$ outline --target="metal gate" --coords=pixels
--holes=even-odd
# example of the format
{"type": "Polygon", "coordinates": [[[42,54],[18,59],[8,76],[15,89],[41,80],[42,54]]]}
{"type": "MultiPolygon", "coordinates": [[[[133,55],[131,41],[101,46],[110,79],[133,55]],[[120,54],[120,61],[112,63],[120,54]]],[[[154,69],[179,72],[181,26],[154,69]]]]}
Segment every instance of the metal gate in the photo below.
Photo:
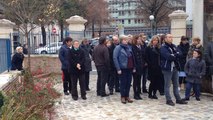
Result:
{"type": "Polygon", "coordinates": [[[1,73],[7,70],[9,71],[9,70],[11,66],[11,44],[9,39],[0,39],[0,73],[1,73]]]}

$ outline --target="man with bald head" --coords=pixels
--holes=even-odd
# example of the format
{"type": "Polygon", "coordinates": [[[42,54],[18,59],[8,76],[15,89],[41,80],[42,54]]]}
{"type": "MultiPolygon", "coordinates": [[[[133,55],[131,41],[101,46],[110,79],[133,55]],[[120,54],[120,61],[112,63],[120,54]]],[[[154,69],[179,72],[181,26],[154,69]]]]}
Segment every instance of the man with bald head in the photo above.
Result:
{"type": "Polygon", "coordinates": [[[110,63],[111,67],[110,72],[109,87],[109,89],[111,96],[113,93],[115,87],[115,92],[120,92],[119,83],[119,81],[116,68],[115,67],[113,60],[113,52],[116,46],[119,45],[119,40],[118,36],[113,36],[112,39],[112,45],[111,45],[109,50],[110,52],[109,51],[110,57],[110,63]]]}
{"type": "Polygon", "coordinates": [[[179,82],[178,84],[179,79],[178,74],[178,70],[180,69],[179,64],[179,58],[181,55],[182,54],[178,51],[177,50],[176,46],[172,43],[173,41],[173,37],[171,34],[167,34],[165,40],[165,44],[163,44],[160,50],[161,56],[161,64],[162,72],[164,76],[164,89],[166,100],[166,104],[171,106],[175,106],[175,104],[172,100],[170,93],[170,89],[171,83],[172,81],[173,87],[173,92],[176,99],[176,103],[179,104],[186,104],[188,103],[183,100],[182,100],[179,94],[178,86],[179,82]]]}

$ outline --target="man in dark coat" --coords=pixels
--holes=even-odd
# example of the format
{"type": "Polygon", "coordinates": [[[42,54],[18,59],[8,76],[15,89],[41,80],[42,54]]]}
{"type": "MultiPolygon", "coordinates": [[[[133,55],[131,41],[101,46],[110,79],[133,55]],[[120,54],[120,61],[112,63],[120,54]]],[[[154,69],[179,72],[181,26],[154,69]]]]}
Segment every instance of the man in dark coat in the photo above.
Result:
{"type": "Polygon", "coordinates": [[[172,44],[173,40],[173,36],[171,34],[167,34],[166,37],[165,42],[160,49],[161,57],[161,64],[162,72],[164,76],[164,89],[166,100],[166,104],[171,105],[169,106],[173,106],[175,105],[172,100],[170,93],[170,89],[171,83],[172,81],[173,87],[173,92],[176,99],[176,103],[179,104],[186,104],[188,103],[183,100],[182,100],[179,94],[178,85],[178,78],[179,62],[180,52],[179,52],[174,44],[172,44]]]}
{"type": "Polygon", "coordinates": [[[72,80],[72,96],[73,100],[77,100],[78,98],[77,83],[79,79],[79,81],[81,94],[81,98],[84,100],[88,99],[86,97],[85,80],[85,64],[84,66],[85,60],[85,56],[83,50],[82,51],[79,47],[79,43],[78,41],[74,41],[73,44],[73,46],[70,52],[70,56],[73,56],[70,59],[70,72],[72,80]]]}
{"type": "Polygon", "coordinates": [[[93,55],[93,59],[95,63],[96,68],[98,73],[97,86],[97,93],[98,97],[99,95],[103,97],[109,96],[110,95],[106,94],[105,87],[108,80],[109,68],[110,67],[109,52],[107,46],[105,45],[106,39],[106,37],[100,37],[99,41],[99,45],[98,45],[94,48],[93,55]]]}
{"type": "Polygon", "coordinates": [[[213,41],[212,41],[210,42],[209,42],[205,52],[207,66],[208,68],[208,74],[210,74],[212,78],[212,92],[213,90],[213,41]]]}
{"type": "Polygon", "coordinates": [[[63,44],[59,51],[59,58],[61,62],[62,65],[61,69],[63,72],[64,76],[63,85],[64,93],[65,95],[69,95],[68,91],[68,89],[71,94],[71,80],[69,72],[69,58],[70,48],[72,44],[72,38],[68,37],[66,37],[63,42],[63,44]]]}
{"type": "Polygon", "coordinates": [[[91,71],[92,71],[91,59],[90,56],[92,53],[91,48],[87,39],[84,39],[82,42],[81,46],[79,47],[84,51],[85,59],[85,63],[84,61],[85,69],[85,86],[87,91],[91,90],[90,89],[89,86],[90,72],[91,71]]]}
{"type": "Polygon", "coordinates": [[[110,72],[109,87],[110,93],[112,96],[113,92],[114,87],[115,88],[115,92],[120,92],[119,83],[119,81],[117,71],[114,64],[113,59],[113,52],[116,46],[119,45],[119,40],[117,36],[113,36],[112,41],[113,42],[109,49],[110,61],[110,72]]]}

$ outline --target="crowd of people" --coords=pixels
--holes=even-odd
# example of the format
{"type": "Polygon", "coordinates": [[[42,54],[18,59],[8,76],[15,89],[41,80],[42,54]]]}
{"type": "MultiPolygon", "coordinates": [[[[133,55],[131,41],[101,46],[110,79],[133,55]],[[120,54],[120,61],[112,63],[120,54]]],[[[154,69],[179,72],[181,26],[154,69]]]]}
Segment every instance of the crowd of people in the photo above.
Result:
{"type": "MultiPolygon", "coordinates": [[[[77,84],[79,80],[81,97],[83,100],[87,100],[86,91],[90,90],[89,84],[90,78],[90,72],[92,68],[91,62],[94,61],[97,72],[97,96],[106,97],[115,93],[113,92],[120,92],[121,98],[121,103],[125,104],[128,103],[132,103],[133,101],[130,97],[130,90],[132,85],[135,100],[142,100],[142,93],[148,93],[148,98],[153,99],[158,99],[157,92],[158,90],[161,95],[165,95],[166,100],[166,104],[173,106],[176,104],[172,100],[170,92],[171,83],[173,86],[173,92],[177,104],[187,104],[187,101],[190,100],[191,88],[193,88],[193,92],[197,101],[200,101],[200,89],[202,80],[204,75],[209,74],[213,78],[213,42],[210,42],[204,51],[199,38],[193,38],[191,46],[189,43],[189,39],[184,36],[181,37],[179,46],[173,45],[173,36],[170,34],[153,36],[149,43],[146,43],[146,35],[142,33],[141,34],[132,36],[132,35],[125,36],[125,35],[119,37],[115,35],[110,41],[105,37],[99,37],[99,44],[92,50],[87,39],[82,40],[81,42],[68,37],[64,38],[63,44],[59,51],[59,58],[62,64],[63,78],[63,84],[64,94],[67,95],[71,94],[73,100],[78,100],[77,84]],[[185,97],[181,98],[179,93],[181,89],[185,89],[185,97]],[[146,81],[150,80],[149,89],[146,88],[146,81]],[[109,93],[106,92],[108,87],[109,93]]],[[[17,47],[17,53],[13,56],[12,63],[12,70],[22,70],[23,54],[23,50],[21,47],[17,47]]]]}

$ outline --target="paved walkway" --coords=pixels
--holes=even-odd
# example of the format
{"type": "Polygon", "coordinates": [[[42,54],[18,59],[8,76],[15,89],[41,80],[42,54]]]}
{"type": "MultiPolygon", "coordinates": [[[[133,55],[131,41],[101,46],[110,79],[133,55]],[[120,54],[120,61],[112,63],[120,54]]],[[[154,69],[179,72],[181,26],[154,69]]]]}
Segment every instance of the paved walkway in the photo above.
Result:
{"type": "MultiPolygon", "coordinates": [[[[136,101],[135,99],[133,103],[122,104],[120,101],[120,94],[116,93],[108,97],[103,98],[96,95],[96,75],[91,75],[91,81],[90,83],[91,91],[87,92],[87,100],[82,100],[80,96],[78,101],[72,100],[71,96],[66,96],[62,95],[60,102],[56,104],[56,114],[55,119],[58,120],[213,120],[213,101],[211,101],[212,98],[204,96],[201,96],[201,101],[199,102],[193,98],[189,101],[188,105],[181,105],[177,104],[173,107],[165,104],[165,97],[158,95],[159,99],[157,100],[153,100],[149,99],[147,94],[142,94],[143,100],[136,101]]],[[[62,84],[59,84],[55,87],[60,91],[62,91],[62,84]]],[[[131,89],[131,99],[133,96],[132,87],[131,89]]],[[[184,93],[181,93],[182,98],[184,93]]]]}

